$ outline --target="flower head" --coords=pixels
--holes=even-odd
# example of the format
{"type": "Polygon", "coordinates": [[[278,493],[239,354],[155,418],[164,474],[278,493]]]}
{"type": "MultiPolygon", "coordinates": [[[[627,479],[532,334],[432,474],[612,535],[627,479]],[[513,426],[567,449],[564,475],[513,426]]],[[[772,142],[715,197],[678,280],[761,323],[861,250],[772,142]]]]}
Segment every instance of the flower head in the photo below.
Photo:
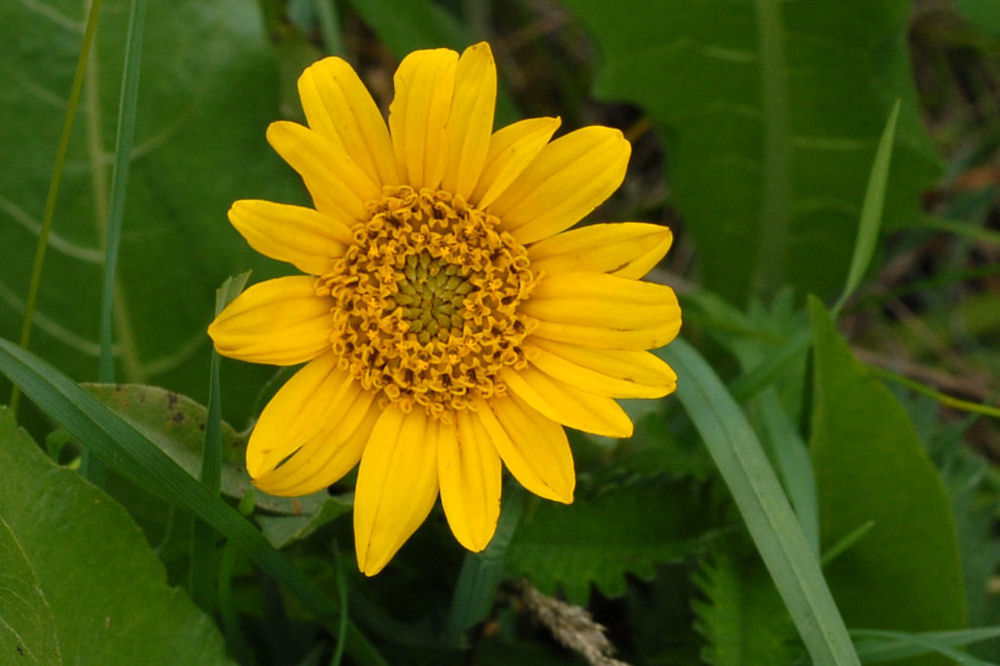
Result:
{"type": "Polygon", "coordinates": [[[439,494],[451,529],[462,546],[479,552],[491,541],[500,511],[501,461],[524,487],[541,497],[571,503],[576,479],[564,426],[613,437],[629,437],[633,424],[613,398],[660,397],[675,389],[676,375],[648,350],[669,343],[680,329],[680,310],[671,288],[638,280],[668,251],[672,236],[667,228],[643,223],[596,224],[567,232],[622,183],[631,148],[619,131],[592,125],[552,141],[558,118],[528,119],[492,132],[497,77],[489,45],[481,42],[461,54],[445,49],[411,52],[398,67],[387,125],[355,71],[340,58],[325,58],[306,69],[298,83],[308,127],[284,121],[271,124],[266,137],[278,153],[303,177],[315,209],[255,200],[237,201],[228,214],[233,225],[260,253],[295,265],[307,275],[279,278],[251,286],[222,312],[208,330],[219,353],[246,361],[283,365],[304,364],[264,408],[247,447],[247,468],[257,487],[277,495],[302,495],[330,486],[359,463],[354,518],[358,565],[368,576],[380,571],[429,513],[439,494]]]}

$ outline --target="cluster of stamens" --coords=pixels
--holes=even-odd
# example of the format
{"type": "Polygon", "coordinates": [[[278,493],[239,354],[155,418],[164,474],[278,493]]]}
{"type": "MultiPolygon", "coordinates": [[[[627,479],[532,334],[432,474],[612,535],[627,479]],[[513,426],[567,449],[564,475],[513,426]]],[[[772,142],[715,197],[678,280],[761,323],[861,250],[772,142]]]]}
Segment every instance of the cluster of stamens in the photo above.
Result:
{"type": "Polygon", "coordinates": [[[504,394],[506,388],[497,375],[502,367],[524,368],[526,361],[521,345],[535,322],[518,311],[518,306],[529,294],[535,283],[525,249],[508,233],[499,230],[499,219],[467,204],[463,199],[445,192],[405,187],[386,188],[381,199],[368,203],[368,220],[355,230],[354,241],[330,272],[317,279],[317,292],[334,298],[331,346],[341,357],[341,363],[367,390],[379,392],[385,402],[393,402],[406,412],[418,405],[434,416],[448,421],[452,411],[469,407],[478,400],[504,394]]]}

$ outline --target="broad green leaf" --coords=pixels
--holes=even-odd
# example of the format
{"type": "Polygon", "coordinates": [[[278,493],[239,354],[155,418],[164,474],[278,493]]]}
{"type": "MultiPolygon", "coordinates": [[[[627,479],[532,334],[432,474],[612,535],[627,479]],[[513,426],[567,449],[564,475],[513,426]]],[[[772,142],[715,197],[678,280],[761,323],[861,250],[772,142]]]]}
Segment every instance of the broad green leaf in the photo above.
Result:
{"type": "MultiPolygon", "coordinates": [[[[0,574],[0,653],[11,659],[16,655],[21,658],[22,663],[43,666],[60,663],[61,658],[55,622],[34,570],[13,531],[0,513],[0,560],[3,564],[0,574]]],[[[14,422],[7,412],[2,412],[0,428],[8,421],[14,422]]]]}
{"type": "Polygon", "coordinates": [[[939,165],[920,122],[907,52],[908,0],[887,0],[845,3],[798,3],[773,0],[730,0],[726,2],[565,0],[595,37],[602,60],[593,90],[601,99],[639,103],[658,125],[665,140],[672,198],[697,242],[703,285],[741,304],[755,288],[771,295],[783,284],[793,284],[800,290],[832,295],[841,284],[850,260],[865,184],[879,136],[894,100],[903,99],[895,155],[907,168],[892,172],[886,194],[886,226],[897,227],[917,218],[920,193],[937,175],[939,165]]]}
{"type": "MultiPolygon", "coordinates": [[[[265,198],[293,202],[305,200],[296,176],[269,150],[263,135],[268,122],[278,118],[278,80],[255,4],[236,0],[183,0],[148,4],[135,132],[118,270],[118,296],[114,302],[115,346],[119,377],[125,381],[158,383],[204,400],[210,344],[204,330],[211,318],[215,287],[230,275],[253,267],[261,278],[287,270],[253,252],[226,221],[226,209],[237,198],[265,198]]],[[[80,380],[97,378],[98,325],[105,228],[129,0],[103,1],[97,41],[71,143],[42,280],[32,348],[80,380]]],[[[7,37],[0,53],[0,67],[5,83],[0,90],[0,145],[15,148],[0,152],[0,246],[5,248],[0,274],[0,337],[17,338],[52,162],[80,43],[85,4],[76,0],[0,3],[0,22],[7,37]]],[[[268,371],[247,364],[227,364],[223,369],[228,413],[245,420],[254,392],[268,371]]]]}
{"type": "Polygon", "coordinates": [[[3,663],[20,663],[18,653],[40,664],[135,664],[139,654],[143,664],[229,664],[223,642],[212,620],[200,612],[183,593],[166,585],[164,569],[146,543],[141,532],[121,506],[73,472],[54,465],[16,424],[8,409],[0,407],[0,458],[5,462],[0,470],[0,550],[4,553],[1,577],[14,584],[0,585],[0,644],[5,649],[3,663]],[[26,644],[12,645],[11,625],[26,644]],[[14,601],[24,606],[15,612],[14,601]]]}
{"type": "MultiPolygon", "coordinates": [[[[326,496],[316,508],[310,507],[310,513],[301,515],[267,516],[259,516],[257,520],[264,535],[275,548],[282,548],[292,543],[306,538],[325,525],[351,511],[353,503],[337,497],[326,496]]],[[[314,495],[309,499],[320,499],[314,495]]]]}
{"type": "Polygon", "coordinates": [[[603,594],[610,597],[620,596],[625,590],[624,575],[628,573],[647,579],[654,575],[656,564],[673,561],[700,550],[723,531],[707,518],[705,498],[698,485],[688,481],[672,482],[661,480],[617,487],[591,498],[578,498],[569,507],[542,501],[526,511],[507,554],[508,565],[516,575],[524,575],[543,592],[554,593],[559,586],[571,602],[584,605],[589,597],[591,583],[595,583],[603,594]]]}
{"type": "Polygon", "coordinates": [[[712,553],[701,559],[700,567],[693,579],[703,598],[696,598],[691,602],[696,618],[695,627],[707,642],[702,652],[702,659],[712,666],[740,666],[752,664],[789,664],[800,650],[795,630],[767,572],[756,557],[740,557],[734,553],[714,548],[712,553]]]}
{"type": "MultiPolygon", "coordinates": [[[[866,522],[874,521],[874,525],[863,538],[837,557],[827,570],[828,581],[847,622],[853,627],[917,631],[956,629],[965,625],[966,610],[954,519],[946,492],[901,404],[852,355],[845,341],[840,337],[821,302],[811,298],[809,306],[814,334],[815,396],[810,445],[818,493],[822,544],[830,546],[866,522]]],[[[929,658],[911,663],[945,663],[929,658]]]]}
{"type": "Polygon", "coordinates": [[[814,662],[820,665],[850,665],[859,663],[842,618],[834,602],[818,561],[749,423],[708,363],[685,340],[675,340],[671,345],[655,352],[671,364],[678,376],[678,397],[703,439],[731,493],[749,532],[814,662]]]}
{"type": "MultiPolygon", "coordinates": [[[[270,546],[263,535],[232,507],[206,488],[139,431],[45,361],[0,337],[0,371],[19,387],[27,398],[78,439],[110,468],[178,507],[189,511],[209,524],[249,557],[259,568],[286,586],[322,623],[331,624],[339,615],[339,608],[282,553],[270,546]]],[[[346,650],[355,661],[366,666],[385,664],[384,660],[355,627],[349,625],[346,650]]]]}
{"type": "MultiPolygon", "coordinates": [[[[206,407],[183,395],[155,386],[124,384],[83,384],[84,388],[144,435],[193,477],[197,477],[201,466],[207,414],[206,407]]],[[[246,438],[223,421],[221,428],[223,461],[221,473],[222,491],[227,496],[240,499],[252,488],[244,463],[246,438]]],[[[255,489],[255,504],[257,508],[274,513],[298,516],[311,515],[320,510],[328,498],[327,492],[322,491],[298,498],[276,497],[255,489]]]]}
{"type": "Polygon", "coordinates": [[[956,0],[956,9],[966,20],[984,31],[1000,38],[1000,4],[994,0],[956,0]]]}

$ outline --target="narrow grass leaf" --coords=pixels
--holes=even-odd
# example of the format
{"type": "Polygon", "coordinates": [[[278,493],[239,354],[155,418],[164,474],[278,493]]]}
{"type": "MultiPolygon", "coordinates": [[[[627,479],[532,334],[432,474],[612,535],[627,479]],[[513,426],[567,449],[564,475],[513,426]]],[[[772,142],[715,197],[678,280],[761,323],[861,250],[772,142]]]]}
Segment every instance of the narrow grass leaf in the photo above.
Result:
{"type": "Polygon", "coordinates": [[[859,219],[858,230],[847,278],[842,294],[832,309],[834,319],[844,304],[859,285],[871,261],[879,235],[889,178],[889,174],[897,121],[901,102],[897,100],[892,109],[880,139],[869,177],[859,219]]]}
{"type": "MultiPolygon", "coordinates": [[[[220,365],[219,355],[213,349],[210,361],[209,384],[209,397],[205,425],[205,435],[202,453],[202,463],[199,478],[203,485],[216,497],[220,495],[222,470],[222,435],[220,365]]],[[[193,522],[189,582],[189,590],[194,601],[208,612],[213,612],[217,605],[216,591],[217,567],[217,533],[211,526],[199,520],[193,522]]],[[[228,278],[216,292],[215,316],[241,292],[251,273],[247,271],[238,276],[228,278]]]]}
{"type": "Polygon", "coordinates": [[[922,227],[955,234],[973,240],[985,242],[1000,246],[1000,232],[971,223],[930,215],[926,215],[919,218],[918,223],[922,227]]]}
{"type": "MultiPolygon", "coordinates": [[[[331,600],[281,552],[271,547],[261,533],[241,515],[188,474],[145,437],[66,376],[39,358],[4,339],[0,339],[0,370],[46,413],[115,470],[179,507],[189,511],[212,526],[236,545],[262,570],[284,585],[325,625],[335,627],[339,612],[337,605],[331,600]]],[[[353,625],[348,629],[347,652],[358,664],[370,665],[387,663],[353,625]]]]}
{"type": "MultiPolygon", "coordinates": [[[[88,14],[61,135],[57,151],[53,173],[49,186],[41,228],[35,254],[22,326],[20,340],[21,347],[27,349],[30,341],[33,319],[37,303],[39,288],[46,250],[54,216],[55,207],[66,161],[70,138],[93,42],[98,22],[101,0],[92,0],[88,14]]],[[[19,397],[19,388],[15,385],[12,391],[10,406],[16,418],[19,397]]]]}
{"type": "Polygon", "coordinates": [[[683,340],[675,340],[671,345],[658,352],[678,373],[678,396],[702,437],[718,467],[742,515],[752,537],[814,662],[820,665],[855,665],[860,663],[852,645],[845,626],[824,579],[819,563],[769,464],[757,438],[742,412],[713,370],[697,352],[683,340]]]}
{"type": "Polygon", "coordinates": [[[104,276],[102,288],[100,316],[100,347],[99,380],[103,383],[115,382],[114,359],[112,345],[112,315],[117,268],[129,173],[131,165],[141,63],[142,38],[145,15],[145,0],[133,0],[130,11],[120,98],[113,170],[112,174],[105,246],[104,276]]]}
{"type": "Polygon", "coordinates": [[[988,627],[954,631],[911,633],[880,630],[871,630],[859,629],[851,631],[859,655],[865,663],[878,663],[935,653],[948,657],[961,666],[996,666],[991,662],[984,661],[961,652],[957,648],[992,639],[1000,638],[1000,627],[988,627]]]}

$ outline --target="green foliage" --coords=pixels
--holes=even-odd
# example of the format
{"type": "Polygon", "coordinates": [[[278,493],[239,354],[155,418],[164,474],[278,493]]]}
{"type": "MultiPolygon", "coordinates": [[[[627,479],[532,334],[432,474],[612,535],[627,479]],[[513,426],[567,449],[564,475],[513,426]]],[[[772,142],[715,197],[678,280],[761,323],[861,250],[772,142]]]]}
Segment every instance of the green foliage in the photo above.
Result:
{"type": "Polygon", "coordinates": [[[773,295],[781,285],[790,284],[800,291],[831,295],[841,284],[851,255],[866,178],[879,135],[894,99],[904,100],[895,157],[908,168],[893,171],[886,194],[886,224],[896,228],[917,218],[918,195],[939,170],[919,118],[907,55],[906,26],[909,2],[894,0],[820,4],[741,0],[726,3],[724,10],[714,3],[580,0],[566,0],[594,35],[602,56],[594,92],[604,100],[639,103],[659,126],[668,147],[672,195],[698,245],[702,285],[742,304],[753,290],[773,295]]]}
{"type": "MultiPolygon", "coordinates": [[[[205,328],[211,319],[214,289],[227,276],[253,267],[263,276],[276,274],[276,265],[250,250],[225,220],[232,200],[257,196],[292,202],[302,196],[291,171],[283,168],[264,141],[263,128],[277,117],[277,81],[254,5],[236,0],[186,0],[167,4],[151,2],[146,17],[143,58],[133,156],[123,227],[114,313],[118,377],[131,382],[154,382],[204,398],[209,349],[205,328]]],[[[80,380],[97,377],[99,307],[108,194],[129,2],[108,0],[102,4],[96,48],[74,129],[43,276],[32,347],[80,380]]],[[[0,245],[6,249],[0,272],[0,335],[16,340],[58,133],[80,41],[77,27],[86,7],[76,0],[52,0],[42,12],[17,1],[0,5],[0,22],[14,39],[0,54],[0,68],[11,81],[0,90],[0,145],[18,148],[0,153],[0,245]]],[[[231,364],[223,373],[230,378],[226,412],[244,420],[263,371],[247,364],[231,364]]]]}
{"type": "Polygon", "coordinates": [[[525,511],[521,525],[508,551],[508,564],[513,574],[527,576],[533,584],[544,592],[553,593],[559,588],[573,603],[586,604],[592,583],[607,597],[617,597],[624,593],[626,573],[648,579],[654,575],[656,564],[671,562],[700,551],[721,533],[721,527],[712,524],[702,489],[690,482],[659,480],[616,487],[591,498],[579,497],[569,507],[541,501],[525,511]]]}
{"type": "Polygon", "coordinates": [[[0,601],[0,661],[7,663],[64,664],[134,664],[140,654],[143,664],[229,664],[220,634],[208,617],[199,612],[182,591],[166,587],[163,568],[126,512],[108,496],[79,478],[74,472],[56,466],[44,456],[23,430],[19,431],[9,411],[0,407],[0,457],[5,462],[0,473],[0,601]]]}
{"type": "Polygon", "coordinates": [[[740,666],[746,664],[791,664],[799,654],[795,630],[783,608],[782,601],[759,559],[751,555],[740,555],[734,550],[714,549],[712,553],[701,559],[700,567],[693,579],[703,597],[691,601],[697,618],[695,626],[707,643],[701,654],[703,661],[714,666],[740,666]]]}
{"type": "MultiPolygon", "coordinates": [[[[811,300],[810,309],[814,334],[815,366],[815,399],[810,446],[816,475],[823,545],[829,546],[870,520],[875,525],[862,539],[838,557],[827,569],[827,578],[849,625],[860,628],[885,628],[908,631],[961,628],[967,619],[953,514],[944,487],[920,443],[913,426],[899,402],[853,358],[819,301],[811,300]]],[[[918,663],[942,663],[929,659],[918,663]]]]}

